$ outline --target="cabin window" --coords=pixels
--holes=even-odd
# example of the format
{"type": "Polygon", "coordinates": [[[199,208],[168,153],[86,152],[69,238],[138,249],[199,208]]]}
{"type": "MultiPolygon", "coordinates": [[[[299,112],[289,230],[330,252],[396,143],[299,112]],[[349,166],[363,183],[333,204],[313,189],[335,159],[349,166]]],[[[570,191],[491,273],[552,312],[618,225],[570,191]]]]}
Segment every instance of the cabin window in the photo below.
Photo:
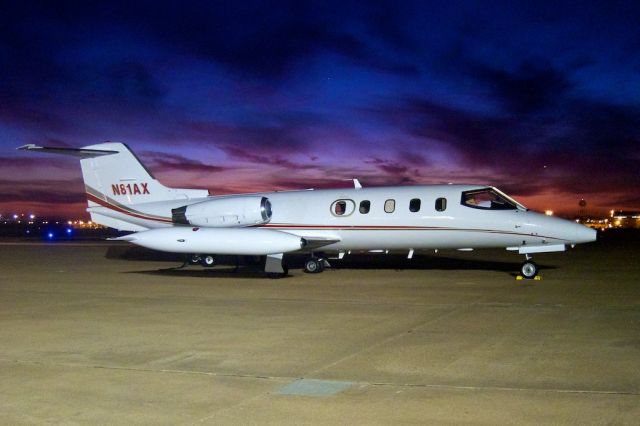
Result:
{"type": "Polygon", "coordinates": [[[362,214],[368,214],[370,210],[370,204],[371,204],[369,200],[364,200],[360,202],[359,208],[359,212],[362,214]]]}
{"type": "Polygon", "coordinates": [[[435,204],[435,209],[440,212],[445,211],[447,206],[447,202],[446,198],[441,198],[443,197],[436,199],[435,204]]]}
{"type": "Polygon", "coordinates": [[[409,210],[412,212],[417,212],[420,210],[421,204],[421,200],[417,198],[413,198],[415,199],[411,199],[409,205],[409,210]]]}
{"type": "Polygon", "coordinates": [[[384,206],[384,211],[387,213],[393,213],[395,209],[395,200],[393,199],[389,199],[385,201],[384,206]]]}
{"type": "Polygon", "coordinates": [[[515,210],[518,208],[516,202],[492,188],[484,188],[484,189],[468,191],[463,192],[461,202],[465,206],[479,209],[498,210],[515,210]]]}
{"type": "Polygon", "coordinates": [[[352,214],[355,209],[355,203],[353,200],[345,199],[340,199],[342,200],[337,200],[333,202],[330,209],[331,213],[335,216],[348,216],[352,214]]]}

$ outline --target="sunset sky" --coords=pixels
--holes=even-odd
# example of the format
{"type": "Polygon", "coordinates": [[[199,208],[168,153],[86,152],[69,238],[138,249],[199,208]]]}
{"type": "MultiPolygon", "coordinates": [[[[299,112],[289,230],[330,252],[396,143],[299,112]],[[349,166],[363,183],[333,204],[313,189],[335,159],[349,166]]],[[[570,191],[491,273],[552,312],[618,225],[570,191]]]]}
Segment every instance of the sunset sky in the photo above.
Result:
{"type": "Polygon", "coordinates": [[[335,1],[143,2],[8,2],[0,13],[0,214],[82,215],[86,206],[77,159],[15,151],[22,144],[80,147],[109,140],[127,143],[166,185],[209,189],[215,194],[266,190],[343,187],[355,176],[366,186],[442,183],[484,183],[497,186],[532,209],[576,213],[582,197],[592,213],[616,209],[640,209],[640,2],[386,2],[335,1]]]}

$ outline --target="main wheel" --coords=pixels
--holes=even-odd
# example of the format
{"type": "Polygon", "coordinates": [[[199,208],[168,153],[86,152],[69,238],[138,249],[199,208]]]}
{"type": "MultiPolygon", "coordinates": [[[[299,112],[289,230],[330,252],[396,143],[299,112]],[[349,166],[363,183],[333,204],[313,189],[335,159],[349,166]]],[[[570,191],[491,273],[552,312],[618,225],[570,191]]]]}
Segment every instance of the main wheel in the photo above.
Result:
{"type": "Polygon", "coordinates": [[[215,266],[216,262],[216,260],[215,256],[211,255],[203,255],[200,261],[203,267],[211,267],[215,266]]]}
{"type": "Polygon", "coordinates": [[[321,264],[319,260],[314,258],[311,258],[306,261],[304,266],[305,272],[310,273],[317,273],[321,271],[321,264]]]}
{"type": "Polygon", "coordinates": [[[538,273],[538,268],[537,264],[532,261],[528,260],[522,264],[521,268],[521,272],[523,276],[527,279],[533,279],[538,273]]]}
{"type": "Polygon", "coordinates": [[[196,254],[191,254],[189,255],[188,256],[188,263],[194,265],[198,264],[201,262],[201,258],[200,255],[196,254]]]}

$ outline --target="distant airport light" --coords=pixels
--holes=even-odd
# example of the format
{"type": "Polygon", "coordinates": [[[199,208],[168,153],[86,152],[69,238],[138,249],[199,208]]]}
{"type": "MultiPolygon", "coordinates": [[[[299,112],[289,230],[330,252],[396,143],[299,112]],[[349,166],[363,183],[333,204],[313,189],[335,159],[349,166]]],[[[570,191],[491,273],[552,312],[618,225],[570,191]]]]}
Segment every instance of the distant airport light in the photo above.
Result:
{"type": "Polygon", "coordinates": [[[35,220],[35,215],[33,214],[31,214],[30,213],[29,218],[33,220],[34,218],[35,220]]]}
{"type": "Polygon", "coordinates": [[[551,210],[546,210],[545,213],[545,215],[549,216],[553,216],[554,212],[551,210]]]}
{"type": "Polygon", "coordinates": [[[18,214],[13,214],[13,219],[18,219],[19,215],[18,217],[18,214]]]}
{"type": "Polygon", "coordinates": [[[72,229],[70,228],[66,228],[66,232],[69,236],[72,232],[72,229]]]}
{"type": "Polygon", "coordinates": [[[53,239],[54,238],[54,234],[51,232],[49,232],[47,236],[49,239],[53,239]]]}

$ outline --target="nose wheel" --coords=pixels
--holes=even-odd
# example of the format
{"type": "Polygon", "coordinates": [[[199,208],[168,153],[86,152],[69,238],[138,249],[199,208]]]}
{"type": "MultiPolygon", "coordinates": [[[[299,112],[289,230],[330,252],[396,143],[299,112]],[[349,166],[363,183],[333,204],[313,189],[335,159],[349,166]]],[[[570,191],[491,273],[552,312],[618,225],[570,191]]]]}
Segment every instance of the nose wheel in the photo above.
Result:
{"type": "Polygon", "coordinates": [[[522,275],[525,279],[534,279],[537,275],[539,271],[538,265],[530,259],[526,259],[521,266],[520,271],[522,275]]]}

